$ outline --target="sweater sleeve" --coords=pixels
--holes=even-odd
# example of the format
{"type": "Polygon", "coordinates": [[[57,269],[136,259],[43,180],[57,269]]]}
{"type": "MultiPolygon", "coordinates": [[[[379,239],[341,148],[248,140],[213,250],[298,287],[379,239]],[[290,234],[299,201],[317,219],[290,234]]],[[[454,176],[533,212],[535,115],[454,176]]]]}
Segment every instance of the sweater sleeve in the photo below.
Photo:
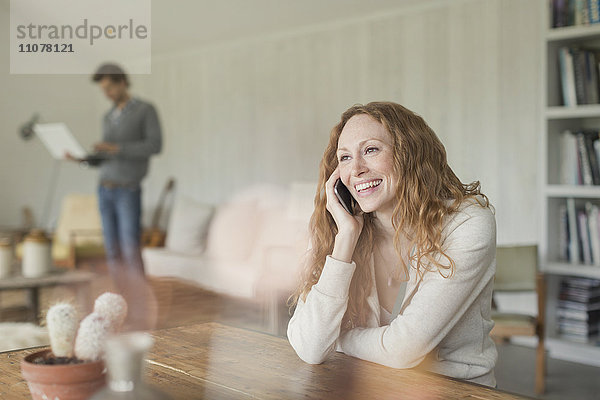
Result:
{"type": "MultiPolygon", "coordinates": [[[[455,272],[451,277],[445,278],[436,271],[425,273],[420,286],[403,313],[393,320],[390,325],[376,328],[355,328],[344,333],[339,340],[339,347],[345,354],[395,368],[411,368],[421,363],[425,358],[445,337],[461,318],[493,277],[495,270],[495,257],[496,229],[494,216],[488,208],[481,208],[482,212],[477,211],[456,225],[446,238],[445,242],[446,254],[455,261],[455,272]]],[[[481,333],[473,331],[474,335],[481,333]]]]}
{"type": "Polygon", "coordinates": [[[138,141],[121,143],[119,144],[120,149],[117,155],[118,158],[137,159],[142,159],[149,158],[152,154],[156,154],[160,152],[162,147],[162,134],[160,124],[156,110],[152,105],[148,105],[147,109],[145,110],[143,124],[143,139],[138,141]]]}
{"type": "Polygon", "coordinates": [[[347,308],[349,286],[356,266],[354,262],[346,263],[327,256],[319,281],[312,287],[305,300],[299,299],[294,313],[288,325],[287,335],[290,343],[300,358],[307,363],[314,364],[322,363],[334,349],[337,340],[339,336],[342,320],[347,308]]]}

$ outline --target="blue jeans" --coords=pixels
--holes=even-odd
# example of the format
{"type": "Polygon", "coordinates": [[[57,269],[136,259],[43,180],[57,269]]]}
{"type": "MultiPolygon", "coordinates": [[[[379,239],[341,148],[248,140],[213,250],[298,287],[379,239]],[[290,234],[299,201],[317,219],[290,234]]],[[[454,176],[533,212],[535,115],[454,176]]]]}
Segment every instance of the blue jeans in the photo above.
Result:
{"type": "Polygon", "coordinates": [[[141,228],[140,224],[141,214],[141,189],[124,187],[107,188],[101,185],[98,190],[99,207],[102,221],[104,244],[107,260],[107,264],[110,275],[117,285],[144,275],[144,269],[140,249],[141,228]]]}

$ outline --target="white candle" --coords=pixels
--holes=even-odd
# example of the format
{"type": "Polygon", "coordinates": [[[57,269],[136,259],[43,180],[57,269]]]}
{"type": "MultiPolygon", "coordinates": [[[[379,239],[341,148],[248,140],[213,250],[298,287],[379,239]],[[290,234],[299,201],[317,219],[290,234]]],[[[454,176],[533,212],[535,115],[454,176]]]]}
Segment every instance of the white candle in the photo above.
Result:
{"type": "Polygon", "coordinates": [[[50,243],[43,232],[40,230],[33,230],[25,239],[23,247],[23,253],[22,274],[26,277],[39,277],[48,273],[51,265],[51,258],[50,243]]]}

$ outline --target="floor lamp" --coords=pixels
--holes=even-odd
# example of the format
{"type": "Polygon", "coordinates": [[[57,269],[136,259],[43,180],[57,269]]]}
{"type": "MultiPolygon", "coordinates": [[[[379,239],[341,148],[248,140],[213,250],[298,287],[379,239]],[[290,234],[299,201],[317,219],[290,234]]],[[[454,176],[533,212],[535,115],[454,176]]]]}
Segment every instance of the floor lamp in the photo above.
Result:
{"type": "MultiPolygon", "coordinates": [[[[56,191],[56,183],[58,179],[60,167],[60,161],[55,159],[53,165],[50,177],[48,180],[48,185],[45,198],[43,210],[41,217],[42,223],[47,222],[48,226],[45,227],[50,229],[50,221],[46,221],[49,217],[50,211],[56,191]]],[[[34,113],[34,115],[25,123],[21,126],[18,133],[22,140],[27,141],[31,140],[35,135],[34,127],[40,119],[39,113],[34,113]]]]}

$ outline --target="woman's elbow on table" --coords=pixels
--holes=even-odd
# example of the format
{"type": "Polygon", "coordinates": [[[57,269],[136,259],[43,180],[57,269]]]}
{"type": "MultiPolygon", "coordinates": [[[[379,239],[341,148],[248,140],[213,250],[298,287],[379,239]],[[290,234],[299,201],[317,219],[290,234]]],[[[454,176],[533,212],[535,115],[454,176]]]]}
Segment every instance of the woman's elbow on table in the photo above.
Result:
{"type": "Polygon", "coordinates": [[[340,337],[340,350],[348,355],[397,369],[407,369],[415,367],[422,363],[427,356],[425,349],[426,344],[419,340],[409,340],[397,337],[397,335],[389,334],[389,327],[381,327],[372,329],[358,328],[348,331],[340,337]],[[382,329],[386,333],[381,334],[382,329]]]}
{"type": "Polygon", "coordinates": [[[396,343],[389,352],[389,362],[388,366],[398,369],[407,369],[416,367],[422,363],[427,358],[427,354],[425,351],[426,344],[419,341],[410,341],[412,342],[396,343]]]}
{"type": "Polygon", "coordinates": [[[399,369],[408,369],[413,368],[419,365],[423,361],[425,357],[413,358],[408,357],[401,355],[393,355],[389,360],[388,366],[392,368],[399,369]]]}
{"type": "Polygon", "coordinates": [[[297,355],[298,355],[301,360],[308,364],[319,364],[323,363],[326,359],[326,354],[321,353],[314,351],[308,351],[304,350],[300,351],[296,350],[297,355]]]}
{"type": "Polygon", "coordinates": [[[287,331],[288,340],[294,350],[301,360],[309,364],[320,364],[325,361],[329,353],[330,348],[325,349],[317,343],[311,343],[312,341],[301,337],[301,332],[296,332],[288,326],[288,333],[287,331]]]}
{"type": "Polygon", "coordinates": [[[321,364],[326,360],[328,352],[322,350],[317,348],[317,346],[312,346],[305,343],[294,343],[294,341],[290,339],[290,343],[294,349],[299,358],[305,362],[309,364],[321,364]]]}
{"type": "Polygon", "coordinates": [[[373,355],[373,356],[364,357],[369,361],[375,362],[395,369],[408,369],[416,367],[421,364],[426,357],[419,355],[415,354],[411,354],[411,351],[403,352],[399,352],[387,352],[387,354],[382,354],[378,357],[373,355]]]}

